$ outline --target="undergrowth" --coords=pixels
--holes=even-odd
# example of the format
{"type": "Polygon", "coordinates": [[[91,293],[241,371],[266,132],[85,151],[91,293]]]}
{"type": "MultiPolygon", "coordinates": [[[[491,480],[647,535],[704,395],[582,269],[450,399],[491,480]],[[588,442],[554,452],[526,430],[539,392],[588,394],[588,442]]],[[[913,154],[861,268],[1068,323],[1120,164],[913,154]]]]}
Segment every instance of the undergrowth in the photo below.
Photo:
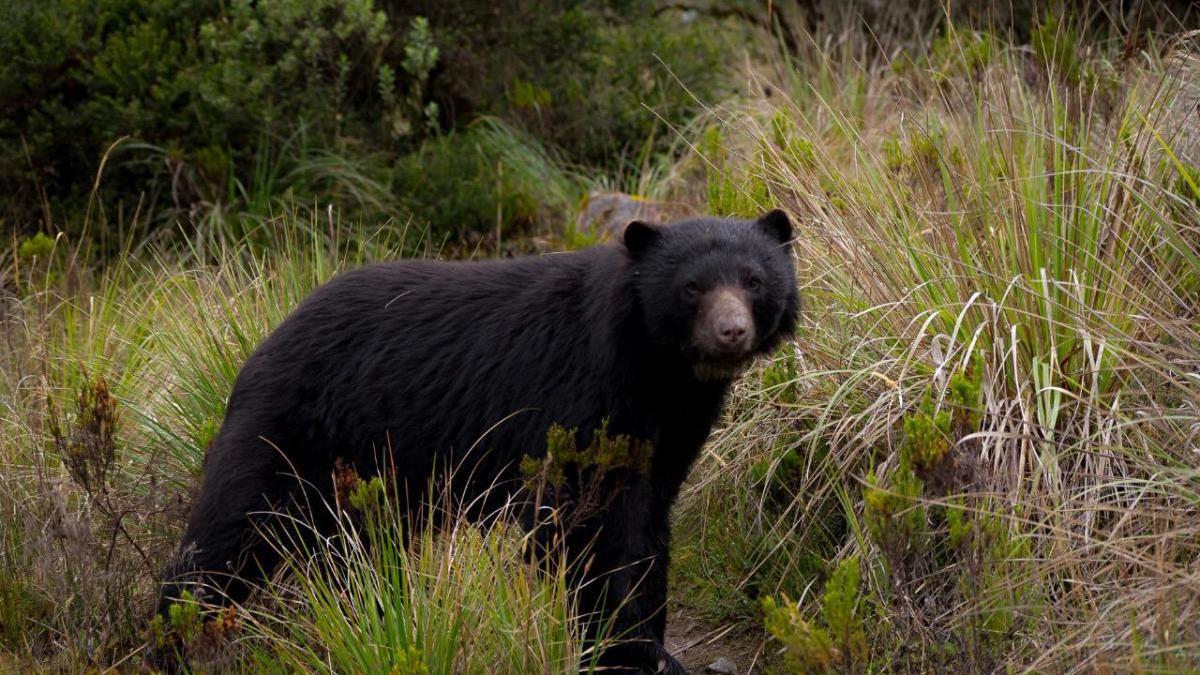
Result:
{"type": "MultiPolygon", "coordinates": [[[[800,672],[1188,671],[1200,663],[1196,450],[1200,415],[1195,363],[1200,362],[1200,136],[1195,123],[1197,60],[1191,37],[1139,33],[1124,41],[1095,39],[1093,24],[1048,13],[1031,21],[1027,36],[1006,35],[992,26],[941,21],[928,41],[881,51],[891,38],[842,25],[776,26],[783,55],[747,66],[748,95],[711,108],[680,132],[679,162],[648,161],[619,184],[722,214],[749,215],[779,205],[793,216],[805,311],[798,337],[742,379],[678,506],[672,579],[673,609],[707,621],[740,625],[765,643],[755,664],[800,672]]],[[[0,669],[133,668],[146,638],[157,572],[177,541],[184,511],[237,369],[258,342],[311,288],[343,268],[378,259],[446,253],[423,227],[354,228],[331,208],[291,210],[272,200],[280,215],[197,233],[184,248],[129,241],[115,264],[89,265],[86,242],[45,235],[18,239],[5,251],[0,380],[0,669]]],[[[521,563],[522,532],[458,524],[408,550],[395,545],[397,522],[385,516],[368,526],[349,520],[324,549],[303,549],[260,602],[229,615],[210,658],[220,668],[408,672],[571,671],[587,661],[558,572],[521,563]]],[[[570,209],[587,180],[509,129],[485,123],[437,140],[467,157],[397,169],[441,187],[471,168],[492,193],[448,200],[472,219],[570,209]]],[[[362,511],[380,494],[366,482],[351,505],[362,511]]],[[[541,92],[514,85],[512,95],[535,107],[541,92]]]]}
{"type": "Polygon", "coordinates": [[[1200,216],[1191,186],[1200,140],[1194,122],[1196,60],[1191,42],[1177,38],[1135,58],[1085,39],[1086,30],[1068,16],[1047,14],[1034,26],[1032,50],[999,35],[946,23],[928,49],[918,47],[885,57],[848,30],[829,49],[813,35],[784,66],[759,72],[765,88],[780,94],[717,110],[700,147],[714,148],[708,174],[710,209],[737,214],[769,204],[787,207],[801,225],[795,242],[807,304],[801,337],[741,387],[733,417],[717,435],[685,501],[677,580],[686,608],[718,618],[766,622],[787,667],[798,672],[955,671],[1187,670],[1200,660],[1195,578],[1200,536],[1193,519],[1200,478],[1196,471],[1199,239],[1200,216]]]}

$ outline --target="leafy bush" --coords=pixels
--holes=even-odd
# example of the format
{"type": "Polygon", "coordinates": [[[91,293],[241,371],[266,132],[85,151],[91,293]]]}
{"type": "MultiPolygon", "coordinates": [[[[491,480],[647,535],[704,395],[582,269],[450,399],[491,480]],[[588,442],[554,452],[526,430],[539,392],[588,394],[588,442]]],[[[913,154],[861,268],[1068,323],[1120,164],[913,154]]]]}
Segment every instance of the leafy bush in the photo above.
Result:
{"type": "Polygon", "coordinates": [[[448,237],[466,238],[468,233],[494,232],[501,239],[505,231],[527,229],[542,217],[562,219],[585,194],[585,183],[572,172],[564,168],[562,160],[540,145],[536,140],[514,130],[495,119],[485,119],[465,129],[437,136],[426,141],[415,151],[400,158],[393,168],[394,190],[404,207],[422,223],[428,223],[435,240],[448,237]]]}
{"type": "Polygon", "coordinates": [[[18,2],[0,23],[0,103],[10,113],[0,119],[0,189],[15,197],[2,217],[24,224],[42,217],[44,227],[62,226],[52,211],[68,209],[64,217],[78,226],[78,212],[109,146],[124,136],[163,149],[159,162],[139,162],[137,153],[116,148],[104,184],[115,199],[125,199],[130,209],[145,191],[150,198],[147,208],[171,203],[180,208],[197,201],[221,202],[232,191],[229,186],[246,178],[264,133],[286,136],[299,120],[331,139],[333,134],[365,133],[379,124],[369,110],[382,107],[374,84],[383,65],[377,56],[386,38],[387,17],[372,8],[370,0],[323,0],[318,3],[133,2],[129,0],[18,2]]]}
{"type": "Polygon", "coordinates": [[[635,153],[661,151],[669,137],[659,115],[677,124],[700,106],[659,61],[659,57],[705,102],[721,96],[720,48],[708,31],[671,13],[652,15],[652,3],[635,0],[594,0],[582,3],[377,2],[373,0],[137,2],[133,0],[16,0],[0,14],[0,160],[0,190],[7,195],[0,218],[27,232],[80,231],[88,219],[103,232],[111,221],[154,227],[177,219],[200,228],[238,230],[245,217],[257,222],[278,209],[280,199],[348,206],[357,217],[398,217],[404,205],[440,230],[493,229],[498,212],[514,227],[533,218],[534,204],[504,186],[477,191],[487,172],[460,155],[474,140],[455,136],[482,115],[493,115],[538,138],[537,144],[564,151],[568,162],[618,168],[635,153]],[[449,199],[416,198],[405,188],[425,164],[432,165],[440,195],[451,176],[466,170],[468,186],[448,191],[468,203],[446,210],[449,199]],[[369,186],[389,185],[392,165],[399,165],[401,200],[369,186]],[[88,200],[98,183],[100,201],[88,200]],[[102,181],[95,181],[107,152],[102,181]]]}
{"type": "Polygon", "coordinates": [[[399,2],[383,2],[390,15],[428,15],[443,58],[441,71],[434,76],[432,98],[440,104],[451,126],[458,126],[481,114],[495,115],[517,123],[539,138],[564,150],[571,161],[610,169],[649,142],[651,149],[662,149],[671,138],[657,116],[676,124],[685,121],[705,104],[724,97],[724,46],[712,22],[701,18],[685,21],[678,12],[656,12],[656,3],[646,0],[603,0],[534,2],[527,0],[481,3],[468,0],[399,2]]]}

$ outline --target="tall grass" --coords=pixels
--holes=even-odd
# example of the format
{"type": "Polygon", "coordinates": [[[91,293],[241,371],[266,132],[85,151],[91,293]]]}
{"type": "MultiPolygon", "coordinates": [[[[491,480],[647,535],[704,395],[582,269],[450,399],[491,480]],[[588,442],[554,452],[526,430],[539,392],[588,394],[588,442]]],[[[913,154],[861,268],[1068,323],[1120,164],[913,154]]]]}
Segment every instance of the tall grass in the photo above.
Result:
{"type": "Polygon", "coordinates": [[[411,520],[394,504],[379,479],[347,486],[348,503],[335,505],[338,526],[332,535],[312,537],[305,522],[277,537],[277,544],[291,561],[271,588],[266,612],[250,612],[247,632],[256,669],[284,672],[517,673],[576,673],[589,670],[596,649],[584,649],[579,618],[567,586],[567,568],[556,555],[534,562],[528,555],[531,535],[520,532],[508,507],[488,524],[471,523],[447,501],[430,506],[444,514],[413,533],[411,520]]]}
{"type": "MultiPolygon", "coordinates": [[[[1196,65],[1185,43],[1174,43],[1165,56],[1111,63],[1100,49],[1064,69],[1065,47],[1024,51],[993,35],[949,26],[930,51],[888,62],[849,34],[831,50],[816,40],[771,83],[784,95],[723,111],[707,139],[727,157],[709,172],[710,205],[737,212],[782,204],[802,224],[796,242],[809,306],[801,340],[741,391],[744,403],[711,448],[709,469],[687,496],[693,542],[685,545],[679,583],[694,586],[707,611],[750,613],[759,595],[789,598],[789,620],[774,623],[798,666],[1068,670],[1116,664],[1123,668],[1174,668],[1200,659],[1195,578],[1200,539],[1195,523],[1197,394],[1199,208],[1191,181],[1199,135],[1190,121],[1196,65]],[[829,559],[860,554],[867,568],[848,603],[873,637],[866,652],[818,636],[835,628],[818,607],[829,559]],[[716,601],[731,586],[742,602],[716,601]]],[[[1047,22],[1042,40],[1076,35],[1047,22]]]]}

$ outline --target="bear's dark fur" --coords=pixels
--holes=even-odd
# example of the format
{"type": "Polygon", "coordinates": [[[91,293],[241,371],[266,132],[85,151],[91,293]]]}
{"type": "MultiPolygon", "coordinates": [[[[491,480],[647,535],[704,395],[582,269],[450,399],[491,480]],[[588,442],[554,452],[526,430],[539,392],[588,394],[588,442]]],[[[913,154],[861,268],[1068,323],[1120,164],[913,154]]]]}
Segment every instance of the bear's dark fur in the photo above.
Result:
{"type": "Polygon", "coordinates": [[[663,649],[670,511],[685,477],[719,415],[731,382],[751,357],[769,352],[794,329],[799,309],[787,216],[776,210],[755,221],[701,218],[664,226],[630,223],[621,243],[569,253],[487,262],[405,261],[372,265],[346,273],[314,291],[261,345],[244,364],[234,386],[222,428],[209,450],[202,485],[183,536],[179,566],[167,576],[160,613],[187,583],[204,582],[237,601],[279,561],[256,533],[255,514],[297,500],[297,485],[306,481],[332,502],[332,472],[340,459],[365,476],[377,471],[380,457],[417,510],[434,467],[454,466],[473,479],[452,485],[457,496],[468,501],[489,487],[519,484],[522,457],[545,455],[548,429],[556,424],[587,436],[597,429],[649,442],[653,452],[647,469],[629,470],[601,511],[566,540],[568,555],[587,547],[589,560],[579,581],[601,580],[581,586],[580,607],[601,616],[619,606],[611,630],[625,639],[604,653],[601,663],[634,672],[684,672],[663,649]]]}

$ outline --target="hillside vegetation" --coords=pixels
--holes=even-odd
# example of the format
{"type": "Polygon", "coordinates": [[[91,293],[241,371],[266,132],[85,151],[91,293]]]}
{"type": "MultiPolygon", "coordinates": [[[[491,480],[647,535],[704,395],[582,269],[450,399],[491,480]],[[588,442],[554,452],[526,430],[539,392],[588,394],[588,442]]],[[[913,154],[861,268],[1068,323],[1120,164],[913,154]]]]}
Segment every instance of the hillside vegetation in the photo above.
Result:
{"type": "MultiPolygon", "coordinates": [[[[710,627],[740,669],[773,672],[1190,672],[1200,667],[1200,47],[1183,22],[1149,20],[1150,11],[1066,13],[1043,8],[1001,21],[987,12],[840,12],[700,14],[720,36],[680,46],[708,56],[661,54],[645,72],[681,119],[644,111],[606,141],[574,146],[546,124],[587,125],[577,107],[533,114],[561,82],[508,90],[504,110],[477,102],[471,122],[428,129],[391,147],[383,184],[361,155],[283,152],[287,166],[241,153],[273,147],[227,137],[229,201],[200,213],[160,200],[153,227],[102,186],[64,187],[47,216],[14,208],[0,213],[14,228],[3,262],[0,416],[0,671],[136,670],[151,624],[156,578],[171,553],[237,369],[259,342],[313,286],[356,264],[404,256],[481,257],[582,246],[604,237],[570,225],[587,191],[620,188],[714,214],[748,216],[779,206],[792,215],[805,311],[798,337],[745,376],[686,488],[676,514],[671,616],[710,627]],[[463,166],[484,166],[495,193],[443,188],[469,173],[463,166]],[[239,175],[306,189],[247,191],[239,175]],[[688,69],[707,62],[713,81],[693,89],[688,69]],[[428,214],[463,208],[458,231],[428,214]],[[505,233],[514,209],[531,215],[521,230],[505,233]],[[427,200],[392,200],[418,187],[427,200]]],[[[485,532],[453,516],[407,551],[396,544],[399,520],[380,484],[347,475],[345,489],[357,512],[321,550],[304,549],[255,601],[202,626],[194,607],[179,606],[196,669],[209,672],[580,672],[598,649],[582,642],[562,569],[521,563],[522,532],[501,524],[485,532]]],[[[596,30],[595,55],[648,53],[599,4],[575,19],[596,30]]],[[[423,30],[410,16],[378,39],[423,30]]],[[[422,93],[442,116],[454,97],[422,93]]],[[[195,153],[171,171],[207,171],[195,153]]]]}

